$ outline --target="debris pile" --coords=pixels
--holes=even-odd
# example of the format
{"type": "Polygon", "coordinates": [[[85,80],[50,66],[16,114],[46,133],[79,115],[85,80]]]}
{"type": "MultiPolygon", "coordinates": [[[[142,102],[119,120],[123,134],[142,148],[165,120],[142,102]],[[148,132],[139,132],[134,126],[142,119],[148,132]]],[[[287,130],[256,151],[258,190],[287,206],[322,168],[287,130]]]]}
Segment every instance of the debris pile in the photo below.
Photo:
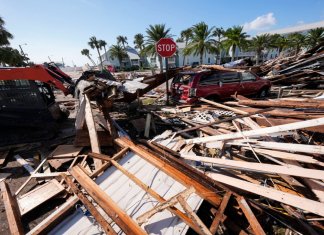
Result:
{"type": "Polygon", "coordinates": [[[323,43],[303,53],[292,56],[286,57],[282,57],[280,56],[274,59],[268,61],[261,65],[257,70],[257,74],[271,80],[273,84],[278,85],[285,85],[302,84],[306,88],[316,88],[324,83],[323,71],[324,67],[324,43],[323,43]]]}

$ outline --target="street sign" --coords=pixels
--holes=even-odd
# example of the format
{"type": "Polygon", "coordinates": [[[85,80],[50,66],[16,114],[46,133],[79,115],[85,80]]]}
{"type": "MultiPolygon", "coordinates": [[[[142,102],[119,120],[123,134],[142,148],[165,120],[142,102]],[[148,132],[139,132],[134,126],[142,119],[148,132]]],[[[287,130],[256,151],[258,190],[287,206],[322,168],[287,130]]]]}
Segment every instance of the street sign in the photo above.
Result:
{"type": "Polygon", "coordinates": [[[169,57],[173,56],[176,51],[176,43],[172,40],[174,39],[168,38],[162,38],[156,43],[155,48],[156,46],[156,52],[162,57],[168,58],[169,57]]]}

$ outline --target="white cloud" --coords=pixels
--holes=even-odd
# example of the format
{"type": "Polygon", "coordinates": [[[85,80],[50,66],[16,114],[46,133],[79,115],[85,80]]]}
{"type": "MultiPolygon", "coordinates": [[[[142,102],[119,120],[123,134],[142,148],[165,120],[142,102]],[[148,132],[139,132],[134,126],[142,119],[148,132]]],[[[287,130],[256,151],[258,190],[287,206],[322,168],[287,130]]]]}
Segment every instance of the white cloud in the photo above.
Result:
{"type": "Polygon", "coordinates": [[[306,23],[302,20],[298,21],[297,20],[297,25],[302,25],[306,23]]]}
{"type": "Polygon", "coordinates": [[[263,30],[269,29],[271,26],[275,25],[277,21],[273,13],[269,13],[265,15],[259,16],[257,18],[250,22],[245,23],[243,26],[245,31],[263,30]]]}

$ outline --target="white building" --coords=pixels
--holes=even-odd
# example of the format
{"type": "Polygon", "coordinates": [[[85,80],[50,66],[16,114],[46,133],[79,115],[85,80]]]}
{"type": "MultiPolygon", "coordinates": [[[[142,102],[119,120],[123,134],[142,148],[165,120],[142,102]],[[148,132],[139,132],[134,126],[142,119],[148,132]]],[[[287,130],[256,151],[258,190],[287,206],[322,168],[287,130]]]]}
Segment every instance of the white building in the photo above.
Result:
{"type": "MultiPolygon", "coordinates": [[[[140,66],[141,60],[141,59],[138,53],[134,48],[127,46],[125,49],[127,54],[127,58],[123,58],[122,63],[122,67],[125,67],[140,66]]],[[[111,65],[115,67],[121,67],[121,66],[117,58],[111,58],[111,55],[109,51],[106,52],[108,53],[104,53],[101,57],[103,62],[103,65],[111,65]]]]}

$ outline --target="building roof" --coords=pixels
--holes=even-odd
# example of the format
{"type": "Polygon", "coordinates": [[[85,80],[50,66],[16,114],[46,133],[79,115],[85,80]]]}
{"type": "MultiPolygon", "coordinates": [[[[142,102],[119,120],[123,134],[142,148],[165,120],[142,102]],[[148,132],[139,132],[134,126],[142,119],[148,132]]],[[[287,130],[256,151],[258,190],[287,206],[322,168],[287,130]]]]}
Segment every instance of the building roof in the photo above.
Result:
{"type": "Polygon", "coordinates": [[[303,24],[291,27],[284,28],[261,33],[258,35],[263,34],[267,34],[265,33],[272,34],[288,34],[298,32],[308,31],[308,30],[317,28],[322,27],[324,27],[324,21],[318,21],[320,22],[316,22],[307,24],[303,24]]]}

